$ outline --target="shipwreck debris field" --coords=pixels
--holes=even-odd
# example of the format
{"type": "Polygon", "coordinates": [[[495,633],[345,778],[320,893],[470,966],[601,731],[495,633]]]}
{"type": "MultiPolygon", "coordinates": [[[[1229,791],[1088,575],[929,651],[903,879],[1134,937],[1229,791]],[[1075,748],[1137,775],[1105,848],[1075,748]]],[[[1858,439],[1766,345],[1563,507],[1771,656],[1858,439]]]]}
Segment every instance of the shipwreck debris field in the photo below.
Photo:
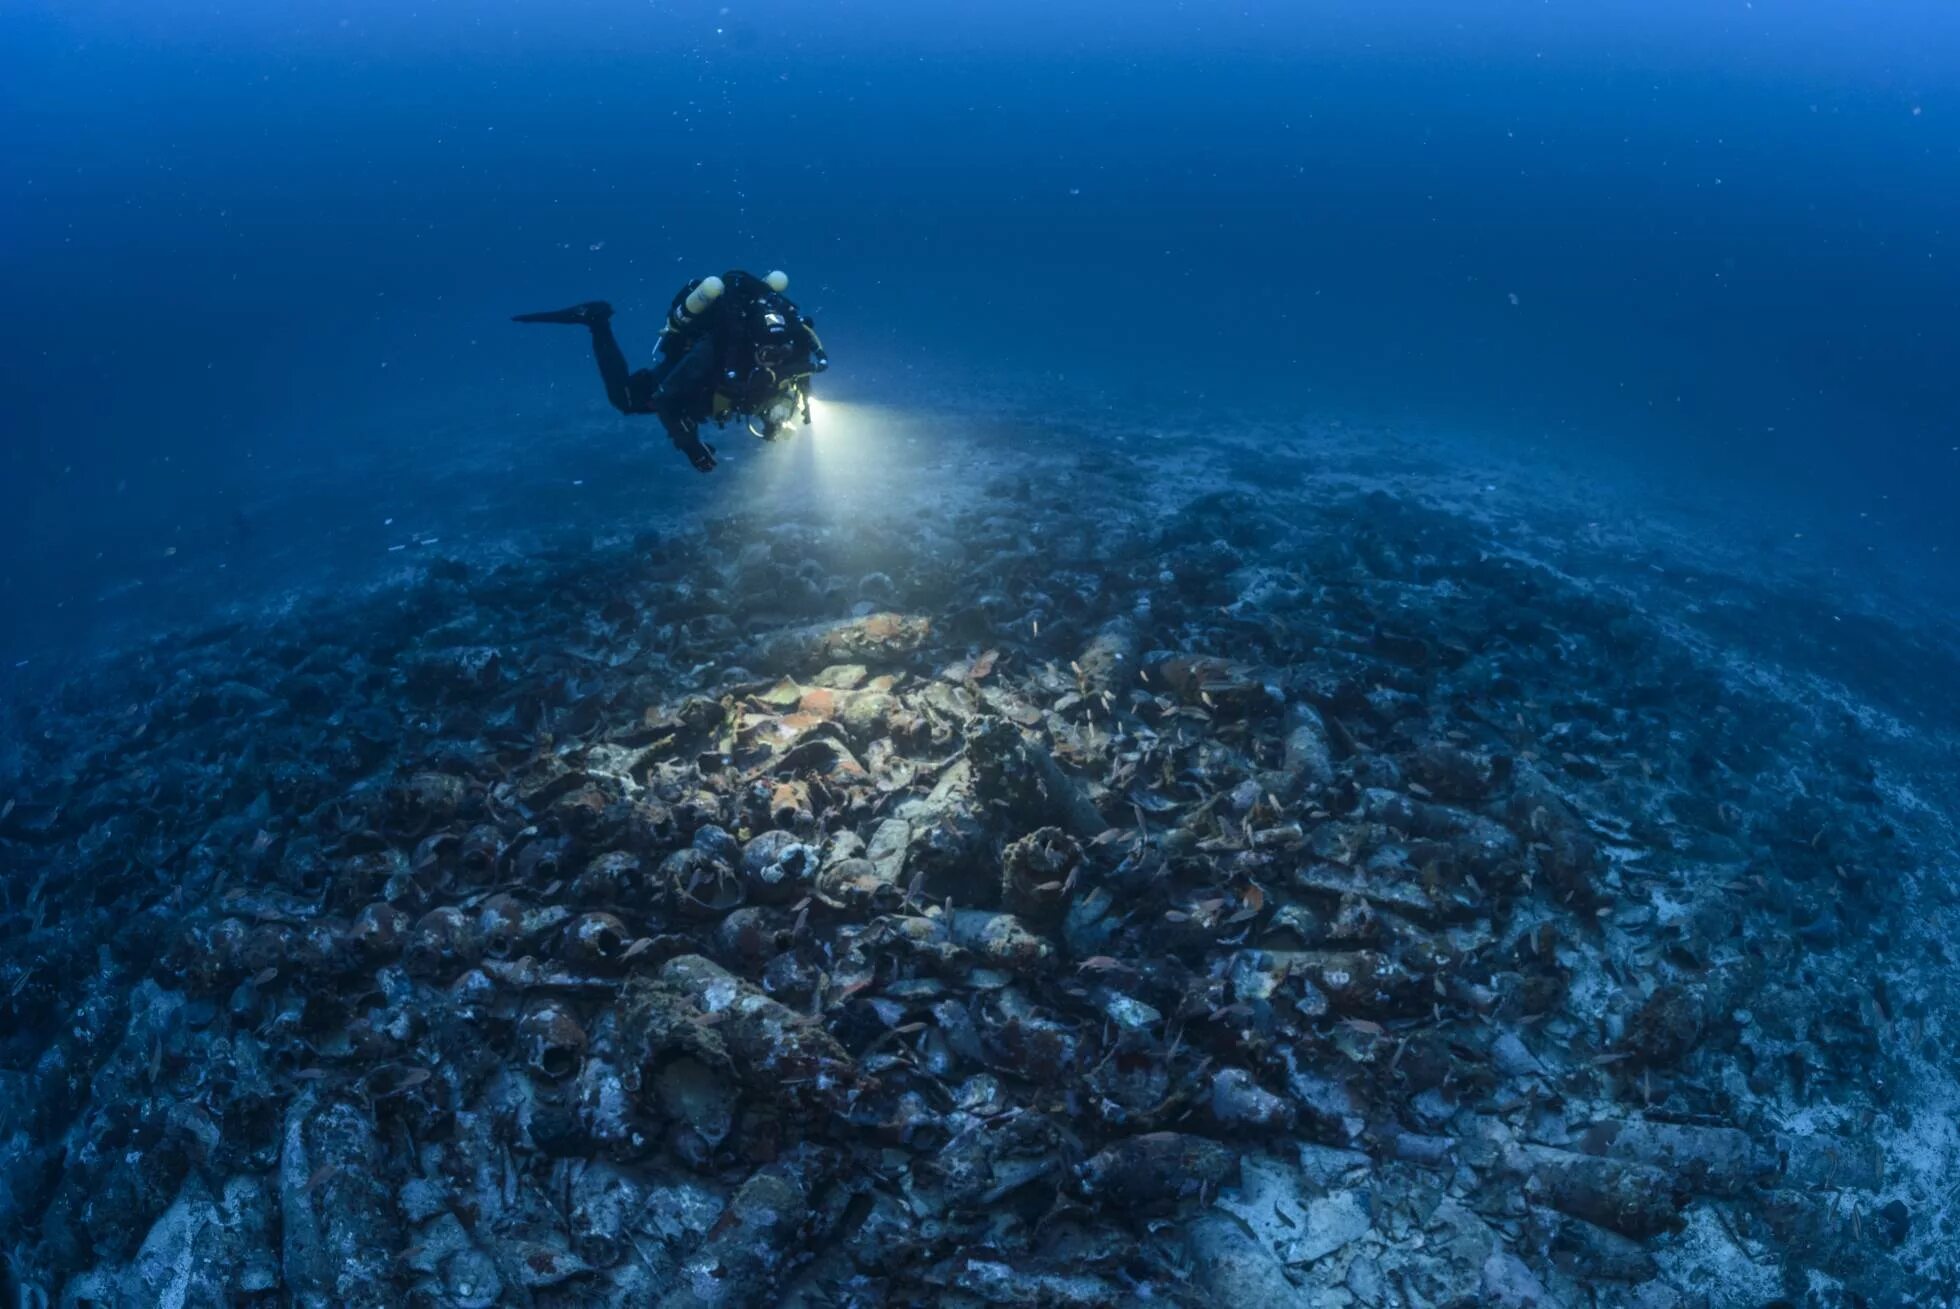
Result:
{"type": "Polygon", "coordinates": [[[1854,604],[1682,537],[1600,526],[1577,508],[1353,441],[1302,447],[1074,433],[1043,446],[977,440],[838,482],[792,480],[737,512],[501,562],[457,550],[371,592],[138,646],[16,706],[0,786],[0,1222],[20,1303],[241,1305],[1585,1305],[1942,1304],[1960,1282],[1952,1004],[1954,651],[1936,621],[1854,604]]]}

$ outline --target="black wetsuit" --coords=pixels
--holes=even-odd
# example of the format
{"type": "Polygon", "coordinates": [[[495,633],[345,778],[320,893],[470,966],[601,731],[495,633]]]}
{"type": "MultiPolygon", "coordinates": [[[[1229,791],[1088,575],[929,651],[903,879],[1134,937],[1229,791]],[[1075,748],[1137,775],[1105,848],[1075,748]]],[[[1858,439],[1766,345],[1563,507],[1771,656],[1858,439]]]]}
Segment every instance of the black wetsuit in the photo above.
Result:
{"type": "Polygon", "coordinates": [[[674,436],[676,424],[686,425],[691,432],[712,412],[717,341],[712,327],[685,336],[671,327],[662,336],[653,366],[632,372],[607,320],[591,324],[595,356],[609,401],[624,414],[657,414],[674,436]]]}
{"type": "Polygon", "coordinates": [[[714,451],[699,439],[702,421],[758,412],[782,396],[797,396],[797,386],[828,365],[813,326],[792,304],[753,275],[735,269],[722,277],[723,293],[698,315],[688,315],[684,304],[702,281],[689,282],[674,296],[653,366],[633,372],[610,327],[611,306],[592,301],[566,310],[518,316],[518,321],[576,323],[590,328],[596,361],[610,402],[623,413],[658,416],[674,445],[704,473],[715,466],[714,451]],[[763,301],[778,311],[760,316],[749,312],[763,301]]]}

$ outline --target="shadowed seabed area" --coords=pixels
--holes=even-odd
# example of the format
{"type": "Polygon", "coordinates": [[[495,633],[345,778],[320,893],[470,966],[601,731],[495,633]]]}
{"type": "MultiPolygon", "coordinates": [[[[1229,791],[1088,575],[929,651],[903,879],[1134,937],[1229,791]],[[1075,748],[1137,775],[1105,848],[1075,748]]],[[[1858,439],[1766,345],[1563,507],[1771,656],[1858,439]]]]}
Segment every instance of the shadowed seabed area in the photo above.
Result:
{"type": "Polygon", "coordinates": [[[1763,1305],[1828,1290],[1852,1304],[1932,1303],[1955,1283],[1953,937],[1954,635],[1945,609],[1874,566],[1834,576],[1781,524],[1624,485],[1609,498],[1543,461],[1367,431],[1212,417],[1180,425],[1095,407],[1031,412],[982,396],[927,412],[838,403],[789,446],[732,449],[737,510],[647,512],[648,450],[583,417],[446,480],[482,488],[324,554],[384,561],[239,598],[231,620],[27,678],[0,761],[6,933],[0,948],[0,1221],[23,1302],[378,1305],[1763,1305]]]}

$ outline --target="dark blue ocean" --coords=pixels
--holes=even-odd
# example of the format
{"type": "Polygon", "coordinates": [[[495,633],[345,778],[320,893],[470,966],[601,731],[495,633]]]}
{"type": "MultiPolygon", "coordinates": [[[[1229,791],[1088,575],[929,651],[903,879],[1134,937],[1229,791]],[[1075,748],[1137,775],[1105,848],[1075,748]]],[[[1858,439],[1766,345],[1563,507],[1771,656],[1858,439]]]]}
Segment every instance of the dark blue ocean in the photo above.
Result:
{"type": "MultiPolygon", "coordinates": [[[[0,414],[0,642],[14,658],[91,644],[109,623],[194,623],[209,605],[303,577],[315,556],[384,549],[386,534],[328,541],[328,524],[404,517],[471,488],[416,477],[456,448],[520,459],[542,420],[608,416],[578,344],[508,324],[509,313],[601,296],[616,302],[629,355],[646,354],[672,289],[701,271],[743,265],[789,268],[838,360],[826,390],[930,413],[974,391],[1083,398],[1156,422],[1243,411],[1389,426],[1436,443],[1467,437],[1566,462],[1579,483],[1636,472],[1739,507],[1789,502],[1847,557],[1878,552],[1934,575],[1959,547],[1956,347],[1960,347],[1960,16],[1939,4],[1663,3],[913,5],[894,3],[203,3],[16,0],[0,13],[0,287],[0,414]]],[[[650,433],[646,495],[740,496],[730,479],[697,484],[650,433]]],[[[541,493],[538,520],[577,512],[541,493]]]]}

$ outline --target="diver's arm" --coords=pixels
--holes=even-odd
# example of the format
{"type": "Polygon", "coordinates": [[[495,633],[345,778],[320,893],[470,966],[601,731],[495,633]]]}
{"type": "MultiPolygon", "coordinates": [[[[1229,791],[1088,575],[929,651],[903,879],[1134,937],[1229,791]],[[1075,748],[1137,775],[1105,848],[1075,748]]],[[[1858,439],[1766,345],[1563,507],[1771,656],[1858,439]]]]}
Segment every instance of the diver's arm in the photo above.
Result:
{"type": "Polygon", "coordinates": [[[692,419],[675,414],[670,411],[659,415],[671,442],[699,472],[706,473],[713,471],[717,463],[714,449],[700,439],[698,423],[692,419]]]}
{"type": "Polygon", "coordinates": [[[806,318],[802,320],[802,329],[809,338],[811,370],[813,374],[826,371],[828,366],[827,354],[813,321],[806,318]]]}

